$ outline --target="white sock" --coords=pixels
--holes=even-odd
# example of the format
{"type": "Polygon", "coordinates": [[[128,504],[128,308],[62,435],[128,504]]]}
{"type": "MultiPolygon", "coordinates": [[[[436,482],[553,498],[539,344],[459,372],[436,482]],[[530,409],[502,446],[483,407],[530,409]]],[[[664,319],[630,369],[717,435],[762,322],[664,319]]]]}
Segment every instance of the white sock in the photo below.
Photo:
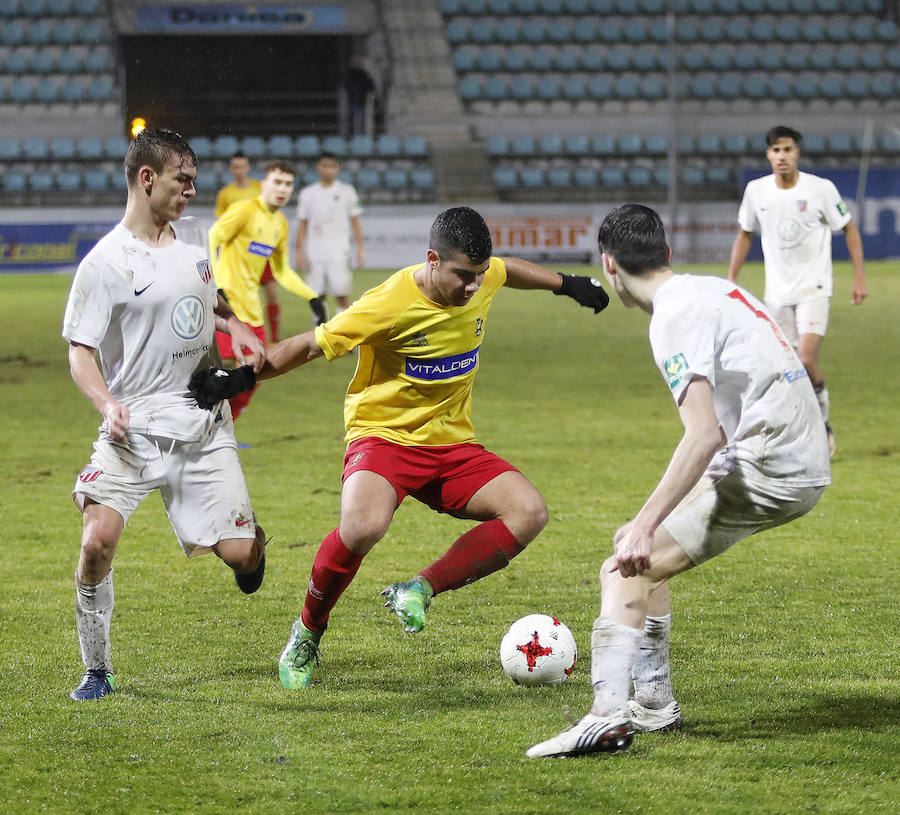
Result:
{"type": "Polygon", "coordinates": [[[829,423],[830,404],[829,393],[826,385],[824,379],[818,386],[814,386],[816,397],[819,404],[823,420],[825,423],[829,423]]]}
{"type": "Polygon", "coordinates": [[[648,616],[645,621],[639,656],[633,668],[634,698],[637,703],[649,709],[661,709],[674,701],[671,683],[669,655],[669,635],[671,627],[671,613],[662,616],[654,617],[648,616]]]}
{"type": "Polygon", "coordinates": [[[604,716],[620,712],[626,708],[629,694],[633,666],[638,656],[643,631],[598,616],[594,623],[591,641],[591,677],[594,694],[593,713],[604,716]]]}
{"type": "Polygon", "coordinates": [[[88,670],[99,669],[112,670],[110,647],[110,625],[114,602],[113,573],[111,568],[107,575],[97,583],[82,582],[76,573],[75,579],[76,589],[76,621],[83,663],[88,670]]]}

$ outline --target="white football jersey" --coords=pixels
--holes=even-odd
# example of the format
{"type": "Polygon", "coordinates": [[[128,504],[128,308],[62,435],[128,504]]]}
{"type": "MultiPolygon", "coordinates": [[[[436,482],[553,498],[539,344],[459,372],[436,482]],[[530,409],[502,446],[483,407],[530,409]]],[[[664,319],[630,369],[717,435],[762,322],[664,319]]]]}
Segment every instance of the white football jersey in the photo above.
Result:
{"type": "Polygon", "coordinates": [[[354,186],[336,179],[331,186],[325,187],[319,182],[303,188],[298,196],[297,219],[307,221],[307,232],[305,249],[309,262],[331,262],[343,260],[350,262],[350,219],[361,214],[362,208],[354,186]]]}
{"type": "Polygon", "coordinates": [[[194,371],[219,363],[214,341],[214,309],[217,302],[216,287],[210,268],[207,234],[192,217],[171,224],[177,238],[165,248],[153,248],[136,237],[121,223],[102,238],[80,263],[72,285],[64,317],[62,335],[66,340],[99,349],[103,377],[113,397],[130,409],[130,431],[186,441],[202,440],[217,421],[227,420],[231,412],[201,410],[186,388],[194,371]]]}
{"type": "Polygon", "coordinates": [[[710,473],[723,475],[747,460],[767,484],[783,483],[801,487],[830,484],[830,466],[826,435],[816,397],[803,366],[760,301],[733,283],[717,277],[675,275],[661,286],[655,294],[649,332],[653,356],[678,405],[693,375],[705,377],[711,385],[715,412],[728,442],[711,463],[710,473]]]}
{"type": "Polygon", "coordinates": [[[765,302],[774,307],[792,305],[817,297],[833,295],[831,243],[833,230],[840,230],[852,219],[834,184],[830,180],[800,171],[796,185],[788,190],[777,187],[774,174],[750,181],[747,185],[738,213],[739,226],[747,232],[760,232],[765,264],[765,302]]]}

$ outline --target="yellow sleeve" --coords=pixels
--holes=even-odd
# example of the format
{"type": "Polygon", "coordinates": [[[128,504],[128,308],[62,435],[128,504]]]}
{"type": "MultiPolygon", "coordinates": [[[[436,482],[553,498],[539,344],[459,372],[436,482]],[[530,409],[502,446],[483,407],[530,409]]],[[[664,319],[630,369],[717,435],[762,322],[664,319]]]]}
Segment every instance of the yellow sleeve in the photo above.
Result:
{"type": "Polygon", "coordinates": [[[243,229],[249,219],[252,210],[248,207],[235,205],[227,209],[225,214],[216,220],[209,230],[210,259],[214,275],[219,287],[223,287],[225,282],[222,268],[220,263],[219,248],[234,239],[243,229]]]}
{"type": "Polygon", "coordinates": [[[347,353],[361,344],[375,344],[387,338],[401,311],[406,307],[407,303],[397,296],[396,289],[391,285],[393,278],[389,278],[386,282],[364,294],[347,309],[337,314],[328,321],[315,329],[316,342],[321,348],[326,359],[330,361],[347,353]]]}

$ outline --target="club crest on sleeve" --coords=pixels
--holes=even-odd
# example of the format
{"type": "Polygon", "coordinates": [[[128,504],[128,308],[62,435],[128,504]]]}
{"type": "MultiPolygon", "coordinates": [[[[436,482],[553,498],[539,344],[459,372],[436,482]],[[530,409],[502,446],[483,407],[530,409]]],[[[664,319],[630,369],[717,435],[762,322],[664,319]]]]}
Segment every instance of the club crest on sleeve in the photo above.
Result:
{"type": "Polygon", "coordinates": [[[88,464],[81,472],[78,477],[82,483],[89,483],[95,481],[99,476],[103,474],[103,469],[88,464]]]}
{"type": "Polygon", "coordinates": [[[209,283],[211,276],[211,271],[209,259],[205,259],[196,263],[196,267],[201,279],[204,284],[209,283]]]}

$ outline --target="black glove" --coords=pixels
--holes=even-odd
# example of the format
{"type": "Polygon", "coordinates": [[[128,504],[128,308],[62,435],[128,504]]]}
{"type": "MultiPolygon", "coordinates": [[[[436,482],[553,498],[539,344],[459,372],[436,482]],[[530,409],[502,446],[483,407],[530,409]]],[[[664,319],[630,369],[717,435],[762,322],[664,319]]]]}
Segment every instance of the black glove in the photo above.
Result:
{"type": "Polygon", "coordinates": [[[246,391],[252,390],[256,383],[256,375],[251,365],[245,365],[235,369],[229,370],[213,367],[198,371],[193,375],[189,383],[188,388],[201,408],[211,410],[220,402],[246,391]]]}
{"type": "Polygon", "coordinates": [[[309,303],[311,310],[315,317],[315,326],[317,326],[327,322],[328,318],[327,310],[325,304],[320,298],[317,297],[310,300],[309,303]]]}
{"type": "Polygon", "coordinates": [[[595,314],[603,310],[609,304],[609,297],[601,285],[596,279],[588,277],[562,274],[562,284],[558,291],[553,291],[554,295],[565,295],[572,298],[581,305],[593,309],[595,314]]]}

